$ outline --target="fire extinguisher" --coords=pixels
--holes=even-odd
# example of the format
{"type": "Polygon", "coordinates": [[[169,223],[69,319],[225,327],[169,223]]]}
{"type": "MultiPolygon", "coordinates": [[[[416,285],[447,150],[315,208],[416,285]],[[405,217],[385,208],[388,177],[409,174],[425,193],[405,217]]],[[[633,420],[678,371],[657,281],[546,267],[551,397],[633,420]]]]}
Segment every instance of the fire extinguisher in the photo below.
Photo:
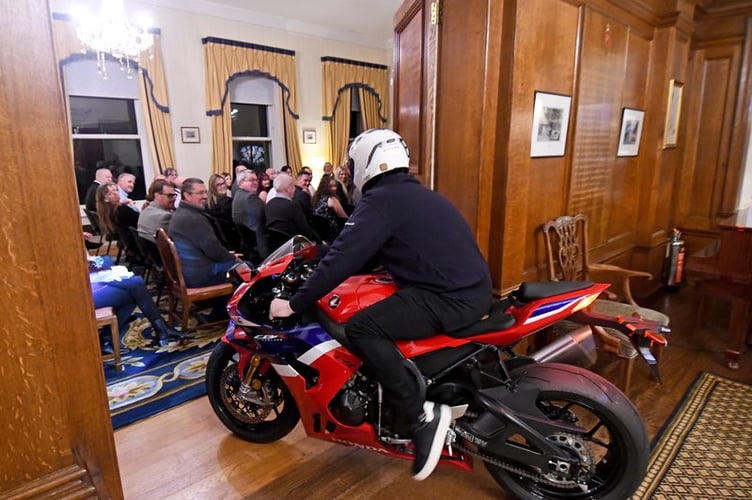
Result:
{"type": "Polygon", "coordinates": [[[681,285],[685,253],[685,243],[681,238],[681,233],[678,229],[674,228],[669,242],[667,243],[662,277],[665,285],[670,288],[677,288],[681,285]]]}

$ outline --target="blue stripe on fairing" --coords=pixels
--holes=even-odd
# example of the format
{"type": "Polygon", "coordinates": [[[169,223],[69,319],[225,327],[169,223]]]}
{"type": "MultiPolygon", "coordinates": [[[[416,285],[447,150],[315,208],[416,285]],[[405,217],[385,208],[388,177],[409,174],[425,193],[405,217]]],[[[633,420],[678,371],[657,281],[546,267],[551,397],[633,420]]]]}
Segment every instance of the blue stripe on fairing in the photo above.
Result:
{"type": "Polygon", "coordinates": [[[539,306],[523,324],[527,324],[553,315],[564,310],[574,302],[580,299],[582,297],[574,297],[576,298],[567,299],[546,304],[539,306]]]}

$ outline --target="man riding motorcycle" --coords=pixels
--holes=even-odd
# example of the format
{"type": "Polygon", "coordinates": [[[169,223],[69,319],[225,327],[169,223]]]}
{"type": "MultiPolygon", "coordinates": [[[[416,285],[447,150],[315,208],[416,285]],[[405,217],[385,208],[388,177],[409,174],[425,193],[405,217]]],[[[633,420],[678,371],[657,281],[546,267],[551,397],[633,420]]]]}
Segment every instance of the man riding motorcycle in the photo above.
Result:
{"type": "Polygon", "coordinates": [[[470,227],[453,205],[437,193],[425,188],[408,172],[409,151],[401,136],[388,129],[372,129],[358,135],[348,152],[354,163],[354,181],[364,194],[341,232],[312,275],[290,300],[274,299],[270,308],[270,317],[286,317],[309,308],[318,300],[374,258],[387,269],[400,288],[395,294],[359,312],[346,324],[346,333],[354,353],[363,360],[365,367],[380,383],[387,399],[404,419],[414,445],[413,473],[416,480],[423,480],[431,474],[439,460],[450,421],[450,407],[426,401],[419,382],[395,344],[394,340],[411,340],[427,338],[439,332],[451,332],[474,323],[488,312],[492,299],[490,274],[470,227]]]}

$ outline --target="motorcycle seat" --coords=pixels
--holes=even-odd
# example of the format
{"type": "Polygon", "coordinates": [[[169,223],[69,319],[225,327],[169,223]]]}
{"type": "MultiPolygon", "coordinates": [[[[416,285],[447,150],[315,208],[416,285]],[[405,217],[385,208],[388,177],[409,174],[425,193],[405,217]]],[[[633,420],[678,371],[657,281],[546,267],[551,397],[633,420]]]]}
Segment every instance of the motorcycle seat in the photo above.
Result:
{"type": "Polygon", "coordinates": [[[591,287],[594,283],[587,281],[549,281],[545,282],[523,282],[517,290],[513,291],[510,295],[513,299],[520,303],[526,303],[557,295],[591,287]]]}
{"type": "Polygon", "coordinates": [[[452,337],[459,338],[469,337],[486,333],[504,330],[514,325],[516,320],[513,316],[505,312],[512,304],[511,299],[502,299],[493,302],[489,311],[485,316],[478,321],[470,325],[446,334],[452,337]]]}

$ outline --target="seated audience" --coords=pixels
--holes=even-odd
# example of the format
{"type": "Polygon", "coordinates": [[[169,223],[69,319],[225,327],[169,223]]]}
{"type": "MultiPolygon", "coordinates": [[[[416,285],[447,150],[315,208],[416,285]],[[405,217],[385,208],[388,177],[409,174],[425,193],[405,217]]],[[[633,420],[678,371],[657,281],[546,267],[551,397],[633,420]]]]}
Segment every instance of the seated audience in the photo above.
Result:
{"type": "MultiPolygon", "coordinates": [[[[89,271],[93,300],[95,308],[112,307],[115,311],[118,322],[118,329],[123,337],[128,330],[132,314],[137,306],[148,319],[154,330],[154,344],[164,347],[174,340],[183,340],[191,337],[185,334],[168,327],[155,304],[142,278],[129,272],[123,273],[111,272],[112,263],[109,257],[87,257],[89,261],[89,271]]],[[[101,337],[103,354],[112,354],[112,336],[106,334],[101,337]]],[[[118,266],[118,270],[127,271],[124,267],[118,266]]]]}
{"type": "Polygon", "coordinates": [[[351,214],[356,204],[360,199],[361,195],[359,190],[354,185],[351,181],[349,170],[346,167],[340,166],[335,169],[335,177],[338,183],[337,190],[337,197],[342,205],[344,210],[349,214],[351,214]]]}
{"type": "Polygon", "coordinates": [[[150,186],[146,198],[149,203],[142,211],[138,218],[137,229],[140,236],[146,239],[156,243],[155,238],[156,231],[160,228],[167,230],[174,208],[174,201],[176,197],[175,189],[173,184],[166,180],[155,180],[150,186]]]}
{"type": "Polygon", "coordinates": [[[207,185],[208,189],[207,212],[214,217],[232,222],[232,199],[228,195],[229,190],[225,178],[219,174],[212,174],[207,185]]]}
{"type": "Polygon", "coordinates": [[[337,190],[338,182],[332,177],[324,176],[313,198],[313,213],[326,219],[329,225],[327,233],[321,235],[327,241],[333,241],[342,229],[344,222],[348,216],[337,197],[337,190]]]}
{"type": "Polygon", "coordinates": [[[293,198],[295,201],[299,203],[305,215],[308,216],[312,210],[311,194],[309,194],[309,190],[311,182],[311,175],[305,171],[301,171],[296,177],[295,190],[293,198]]]}
{"type": "Polygon", "coordinates": [[[296,186],[291,176],[284,174],[280,174],[275,178],[274,185],[278,196],[267,202],[265,210],[267,229],[272,229],[284,234],[291,236],[298,234],[303,235],[316,242],[321,242],[321,239],[317,232],[311,227],[307,220],[300,203],[293,201],[296,186]]]}
{"type": "Polygon", "coordinates": [[[285,173],[291,176],[292,176],[293,172],[291,167],[287,165],[285,165],[281,167],[280,171],[281,173],[285,173]]]}
{"type": "Polygon", "coordinates": [[[256,173],[250,170],[246,170],[238,175],[238,181],[239,189],[233,198],[232,207],[232,217],[235,224],[246,227],[254,234],[256,242],[256,250],[259,259],[264,259],[269,254],[268,241],[266,230],[265,205],[257,193],[258,189],[258,182],[256,173]]]}
{"type": "Polygon", "coordinates": [[[174,168],[169,168],[165,169],[164,174],[165,179],[169,181],[170,183],[175,184],[178,174],[177,170],[174,168]]]}
{"type": "Polygon", "coordinates": [[[258,183],[257,194],[260,200],[265,203],[269,192],[272,188],[272,181],[266,173],[263,173],[258,176],[258,183]]]}
{"type": "Polygon", "coordinates": [[[188,178],[183,182],[182,200],[171,218],[168,230],[169,235],[173,241],[180,259],[185,280],[188,287],[201,287],[217,284],[226,281],[226,272],[240,259],[235,255],[229,252],[221,243],[214,232],[210,218],[205,209],[208,198],[208,191],[202,180],[197,178],[188,178]]]}
{"type": "Polygon", "coordinates": [[[245,160],[241,160],[234,166],[234,177],[233,181],[231,185],[231,196],[234,196],[237,191],[238,187],[237,178],[239,173],[249,169],[249,164],[245,160]]]}
{"type": "Polygon", "coordinates": [[[89,187],[85,197],[85,209],[95,212],[97,211],[96,204],[96,192],[99,187],[100,186],[107,183],[111,183],[113,178],[112,173],[108,168],[98,168],[95,173],[95,179],[89,187]]]}
{"type": "Polygon", "coordinates": [[[121,204],[118,190],[118,186],[112,183],[106,183],[99,187],[96,194],[96,201],[100,224],[104,234],[113,235],[119,234],[120,229],[127,230],[128,227],[137,227],[139,215],[138,213],[130,209],[128,204],[121,204]]]}
{"type": "Polygon", "coordinates": [[[125,206],[129,207],[133,211],[137,212],[140,210],[136,205],[134,200],[129,197],[135,187],[136,176],[130,173],[124,172],[119,175],[117,179],[117,185],[120,203],[125,206]]]}
{"type": "Polygon", "coordinates": [[[238,249],[240,244],[240,237],[233,223],[232,216],[232,198],[229,196],[230,192],[225,178],[219,174],[212,174],[207,185],[208,190],[207,213],[212,217],[211,221],[218,238],[225,247],[229,249],[238,249]]]}

